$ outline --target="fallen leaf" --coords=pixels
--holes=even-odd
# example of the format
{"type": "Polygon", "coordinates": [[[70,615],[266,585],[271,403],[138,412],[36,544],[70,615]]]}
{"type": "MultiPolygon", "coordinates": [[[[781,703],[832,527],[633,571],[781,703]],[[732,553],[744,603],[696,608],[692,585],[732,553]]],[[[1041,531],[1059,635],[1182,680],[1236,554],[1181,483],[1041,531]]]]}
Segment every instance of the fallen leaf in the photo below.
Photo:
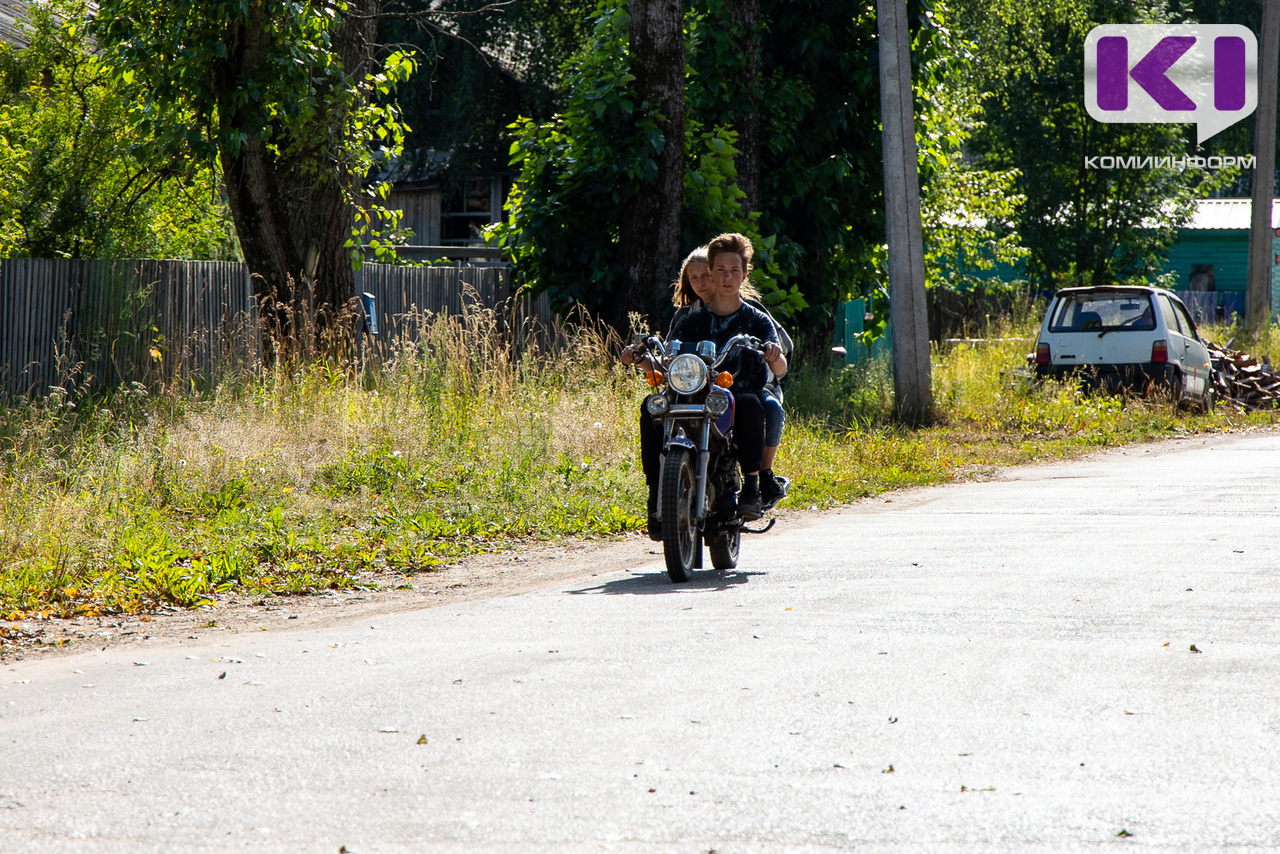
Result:
{"type": "Polygon", "coordinates": [[[1193,653],[1201,653],[1202,651],[1198,649],[1195,644],[1190,644],[1189,651],[1193,653]]]}
{"type": "Polygon", "coordinates": [[[1117,837],[1124,838],[1132,837],[1134,835],[1126,830],[1128,829],[1121,829],[1116,835],[1117,837]]]}
{"type": "Polygon", "coordinates": [[[133,666],[149,666],[149,662],[135,661],[133,666]]]}
{"type": "Polygon", "coordinates": [[[419,745],[427,745],[428,743],[427,737],[422,733],[416,743],[419,745]]]}
{"type": "Polygon", "coordinates": [[[219,675],[218,679],[222,680],[226,678],[228,672],[224,671],[219,675]]]}
{"type": "Polygon", "coordinates": [[[846,767],[841,764],[837,763],[832,766],[835,768],[843,769],[846,767]]]}
{"type": "Polygon", "coordinates": [[[1161,646],[1165,647],[1169,647],[1170,646],[1170,642],[1166,642],[1161,646]]]}
{"type": "Polygon", "coordinates": [[[891,763],[888,767],[880,773],[885,774],[895,773],[894,767],[891,763]]]}
{"type": "Polygon", "coordinates": [[[892,716],[887,719],[890,724],[894,724],[898,722],[898,718],[896,716],[892,716]]]}
{"type": "Polygon", "coordinates": [[[1136,714],[1132,712],[1127,710],[1124,710],[1124,715],[1128,716],[1132,716],[1136,714]]]}

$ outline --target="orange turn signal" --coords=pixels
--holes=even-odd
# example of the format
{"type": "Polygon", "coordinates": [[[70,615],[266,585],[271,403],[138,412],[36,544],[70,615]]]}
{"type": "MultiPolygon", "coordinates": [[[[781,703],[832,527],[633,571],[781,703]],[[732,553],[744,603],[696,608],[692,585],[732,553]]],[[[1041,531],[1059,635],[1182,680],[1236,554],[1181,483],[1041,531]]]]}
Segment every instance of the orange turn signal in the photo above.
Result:
{"type": "Polygon", "coordinates": [[[732,386],[734,381],[732,374],[729,372],[725,371],[718,374],[715,379],[715,384],[719,387],[724,388],[728,388],[732,386]]]}
{"type": "Polygon", "coordinates": [[[650,371],[646,373],[647,382],[650,386],[656,388],[662,384],[665,378],[663,373],[659,371],[650,371]]]}

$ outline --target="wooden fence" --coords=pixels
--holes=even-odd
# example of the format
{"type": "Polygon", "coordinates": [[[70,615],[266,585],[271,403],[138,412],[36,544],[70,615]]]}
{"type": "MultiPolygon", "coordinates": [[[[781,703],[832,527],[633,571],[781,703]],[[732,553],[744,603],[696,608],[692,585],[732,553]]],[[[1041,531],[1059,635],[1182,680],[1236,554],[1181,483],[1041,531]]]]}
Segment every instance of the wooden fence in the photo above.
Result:
{"type": "MultiPolygon", "coordinates": [[[[0,399],[46,394],[51,387],[75,384],[97,387],[133,382],[169,381],[253,366],[261,353],[256,305],[247,268],[243,264],[222,262],[0,259],[0,399]]],[[[460,313],[466,304],[502,310],[521,321],[529,318],[550,329],[552,318],[545,298],[512,300],[506,269],[492,266],[411,267],[365,264],[356,274],[356,292],[374,295],[379,340],[418,333],[414,325],[424,313],[460,313]]]]}

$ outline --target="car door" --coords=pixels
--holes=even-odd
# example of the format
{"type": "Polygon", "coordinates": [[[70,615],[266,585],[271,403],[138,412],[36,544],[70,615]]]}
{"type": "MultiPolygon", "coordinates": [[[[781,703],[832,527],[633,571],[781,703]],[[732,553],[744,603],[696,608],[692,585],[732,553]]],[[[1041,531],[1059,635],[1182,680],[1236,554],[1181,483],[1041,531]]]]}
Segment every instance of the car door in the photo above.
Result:
{"type": "Polygon", "coordinates": [[[1166,294],[1160,293],[1155,296],[1165,328],[1165,336],[1168,346],[1168,362],[1178,366],[1181,371],[1184,389],[1189,388],[1188,382],[1193,378],[1187,373],[1185,367],[1187,344],[1187,334],[1181,326],[1172,302],[1166,294]]]}
{"type": "Polygon", "coordinates": [[[1197,330],[1184,305],[1175,300],[1171,300],[1175,316],[1179,323],[1180,331],[1187,342],[1183,358],[1184,376],[1189,378],[1187,385],[1192,394],[1202,398],[1205,394],[1210,380],[1211,362],[1207,348],[1199,338],[1197,330]]]}

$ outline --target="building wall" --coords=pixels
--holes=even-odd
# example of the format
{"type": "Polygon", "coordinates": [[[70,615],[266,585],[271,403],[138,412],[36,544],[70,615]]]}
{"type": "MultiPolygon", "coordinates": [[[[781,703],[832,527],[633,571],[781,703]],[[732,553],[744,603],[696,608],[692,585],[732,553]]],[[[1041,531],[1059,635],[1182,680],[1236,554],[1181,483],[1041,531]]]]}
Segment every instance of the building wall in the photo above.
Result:
{"type": "Polygon", "coordinates": [[[1194,265],[1212,265],[1216,291],[1242,292],[1246,290],[1248,258],[1248,232],[1239,230],[1211,230],[1199,231],[1183,230],[1177,240],[1169,250],[1163,271],[1176,273],[1177,279],[1174,290],[1190,290],[1190,275],[1194,265]]]}
{"type": "Polygon", "coordinates": [[[441,242],[440,228],[441,224],[441,188],[437,186],[415,188],[392,189],[386,203],[387,209],[403,211],[401,226],[415,232],[410,239],[410,244],[436,246],[441,242]]]}

